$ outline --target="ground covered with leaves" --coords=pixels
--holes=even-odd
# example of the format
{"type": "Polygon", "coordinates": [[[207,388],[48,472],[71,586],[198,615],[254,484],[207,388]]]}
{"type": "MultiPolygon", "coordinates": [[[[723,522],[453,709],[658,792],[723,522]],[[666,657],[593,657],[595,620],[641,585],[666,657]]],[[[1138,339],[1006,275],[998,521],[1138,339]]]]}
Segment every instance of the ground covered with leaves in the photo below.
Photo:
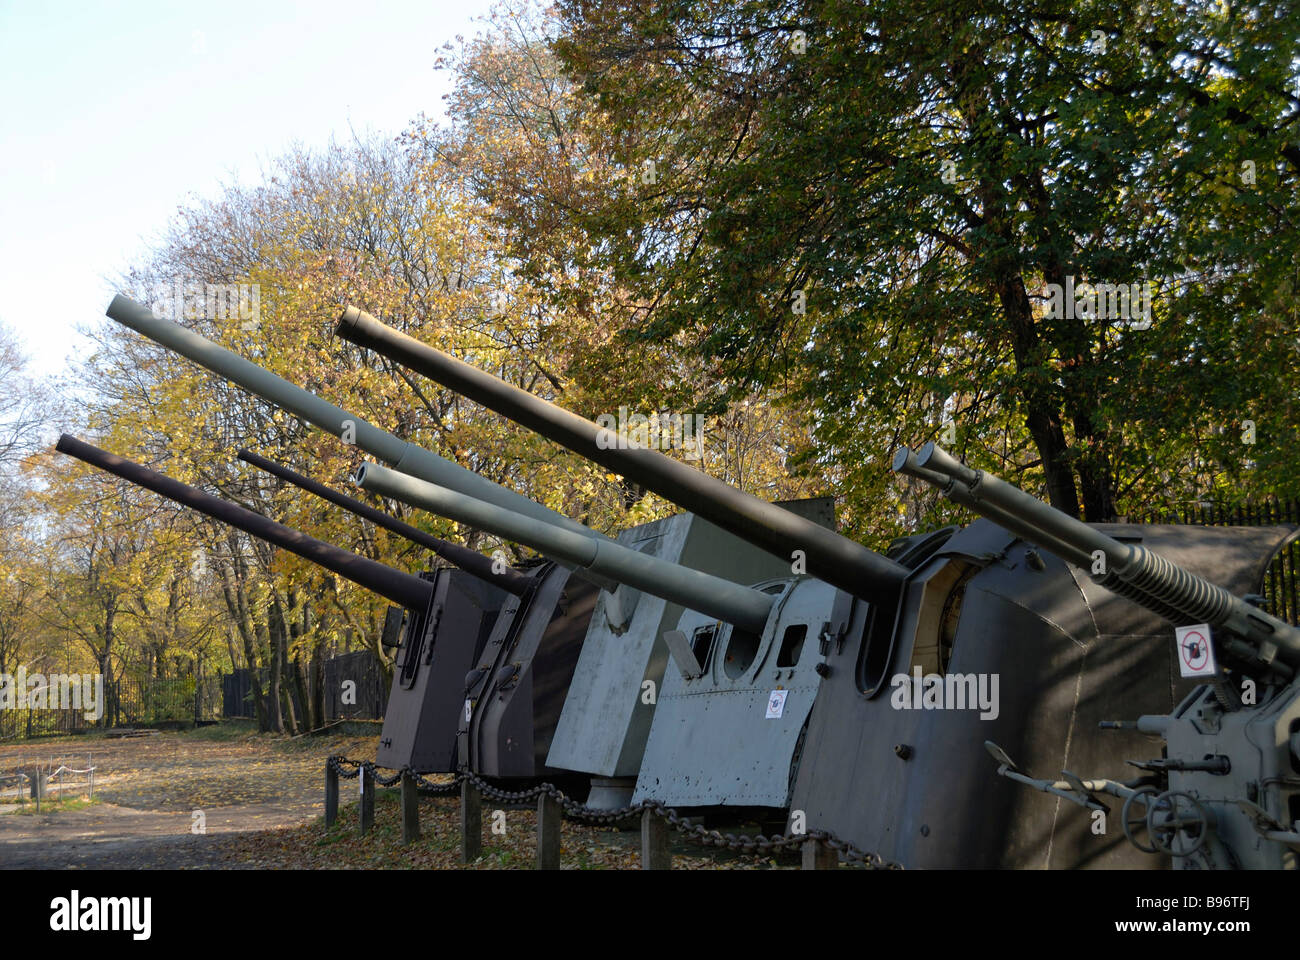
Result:
{"type": "Polygon", "coordinates": [[[220,851],[229,835],[293,827],[322,816],[325,760],[329,755],[374,756],[377,736],[328,735],[291,738],[262,735],[239,723],[133,738],[108,738],[102,734],[0,745],[0,793],[0,866],[11,868],[90,868],[131,869],[230,866],[220,851]],[[39,813],[15,775],[38,764],[47,771],[72,768],[54,780],[39,813]],[[90,797],[91,782],[82,771],[94,766],[94,804],[69,802],[75,797],[90,797]]]}
{"type": "MultiPolygon", "coordinates": [[[[68,773],[38,813],[18,785],[0,791],[0,868],[206,869],[533,869],[536,851],[535,809],[498,809],[484,801],[482,855],[471,864],[461,864],[458,797],[420,797],[421,838],[410,844],[402,844],[398,790],[377,790],[375,826],[364,836],[359,833],[355,780],[340,782],[344,800],[337,823],[324,828],[324,770],[327,756],[374,757],[378,736],[345,734],[285,738],[256,733],[247,726],[222,724],[216,727],[115,740],[99,735],[0,745],[0,781],[38,763],[47,769],[95,767],[94,802],[88,802],[88,778],[68,773]]],[[[640,861],[640,832],[634,821],[623,830],[564,821],[560,861],[562,869],[637,869],[640,861]]],[[[797,866],[797,859],[745,856],[692,844],[674,833],[674,869],[767,869],[797,866]]],[[[752,834],[754,824],[725,828],[752,834]]]]}
{"type": "MultiPolygon", "coordinates": [[[[323,817],[298,828],[232,837],[224,849],[230,865],[301,869],[534,869],[536,860],[536,812],[531,809],[506,809],[497,814],[490,802],[484,803],[482,854],[470,865],[460,862],[459,800],[455,797],[420,797],[421,838],[409,844],[402,844],[399,793],[395,790],[376,790],[375,822],[369,834],[360,834],[358,804],[341,806],[339,821],[326,830],[323,817]]],[[[634,821],[624,831],[565,820],[562,827],[561,869],[640,869],[640,832],[634,821]]],[[[674,834],[673,869],[764,869],[798,867],[798,860],[788,856],[780,859],[743,856],[690,843],[674,834]]]]}

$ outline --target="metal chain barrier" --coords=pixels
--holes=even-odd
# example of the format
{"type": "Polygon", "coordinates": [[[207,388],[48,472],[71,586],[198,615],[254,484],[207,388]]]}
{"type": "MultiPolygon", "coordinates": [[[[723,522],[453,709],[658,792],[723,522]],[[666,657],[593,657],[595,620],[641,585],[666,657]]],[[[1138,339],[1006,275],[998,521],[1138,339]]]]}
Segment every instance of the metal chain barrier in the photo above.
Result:
{"type": "Polygon", "coordinates": [[[877,854],[864,851],[824,830],[812,829],[800,834],[788,833],[773,836],[724,834],[717,830],[710,830],[656,801],[646,801],[611,810],[591,808],[571,798],[553,784],[544,783],[522,791],[506,791],[495,786],[473,772],[461,771],[448,783],[436,783],[408,770],[401,770],[388,779],[374,772],[379,768],[370,761],[356,761],[332,755],[326,763],[343,778],[355,780],[364,766],[379,785],[390,786],[399,782],[404,772],[410,773],[419,787],[440,796],[453,796],[465,780],[472,783],[483,797],[502,803],[516,804],[534,800],[544,794],[553,798],[571,819],[598,825],[609,825],[623,821],[649,810],[690,841],[745,854],[759,855],[800,848],[809,840],[818,840],[833,850],[848,864],[869,869],[902,870],[901,864],[885,860],[877,854]],[[344,771],[344,765],[356,767],[351,773],[344,771]]]}
{"type": "Polygon", "coordinates": [[[439,796],[453,796],[458,792],[462,778],[457,774],[450,782],[442,783],[436,783],[417,773],[412,772],[411,777],[419,788],[427,793],[439,796]]]}
{"type": "Polygon", "coordinates": [[[327,766],[337,774],[340,778],[349,780],[357,778],[360,774],[362,767],[368,763],[367,761],[355,761],[336,756],[330,756],[327,761],[327,766]],[[356,768],[350,772],[343,767],[349,765],[356,768]]]}

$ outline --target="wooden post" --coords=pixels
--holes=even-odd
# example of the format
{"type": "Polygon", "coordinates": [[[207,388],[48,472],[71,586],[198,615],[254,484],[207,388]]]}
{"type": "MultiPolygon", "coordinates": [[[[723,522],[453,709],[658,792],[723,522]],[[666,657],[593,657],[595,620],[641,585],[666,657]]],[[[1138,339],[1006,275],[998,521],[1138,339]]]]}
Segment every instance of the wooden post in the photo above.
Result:
{"type": "Polygon", "coordinates": [[[461,785],[460,823],[461,831],[461,863],[470,863],[478,858],[482,849],[482,799],[479,790],[467,777],[461,785]]]}
{"type": "Polygon", "coordinates": [[[826,844],[816,839],[809,839],[802,845],[802,870],[818,870],[837,869],[839,864],[838,853],[826,844]]]}
{"type": "Polygon", "coordinates": [[[373,827],[375,811],[375,792],[374,777],[369,775],[368,768],[363,764],[359,769],[360,791],[360,833],[364,835],[373,827]]]}
{"type": "Polygon", "coordinates": [[[417,785],[414,775],[408,770],[403,770],[401,780],[402,840],[404,844],[410,843],[420,838],[421,833],[419,819],[419,811],[417,785]]]}
{"type": "Polygon", "coordinates": [[[671,853],[669,843],[669,825],[651,810],[642,811],[641,828],[641,870],[671,870],[671,853]]]}
{"type": "Polygon", "coordinates": [[[337,820],[339,801],[339,778],[337,770],[331,763],[327,762],[325,780],[325,825],[328,830],[337,820]]]}
{"type": "Polygon", "coordinates": [[[548,793],[543,793],[538,797],[537,820],[537,856],[536,869],[541,870],[554,870],[560,868],[561,807],[558,801],[548,793]]]}
{"type": "Polygon", "coordinates": [[[47,789],[46,774],[39,764],[35,764],[31,769],[31,787],[30,785],[31,797],[36,801],[38,813],[40,810],[40,801],[46,797],[47,789]]]}

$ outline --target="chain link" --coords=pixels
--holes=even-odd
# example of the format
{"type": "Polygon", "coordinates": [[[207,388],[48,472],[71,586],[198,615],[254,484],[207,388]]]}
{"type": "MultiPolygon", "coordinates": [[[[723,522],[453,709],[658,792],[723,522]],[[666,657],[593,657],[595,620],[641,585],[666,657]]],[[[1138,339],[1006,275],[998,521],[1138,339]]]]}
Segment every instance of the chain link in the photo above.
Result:
{"type": "Polygon", "coordinates": [[[387,778],[380,776],[375,763],[332,756],[327,759],[327,766],[345,779],[355,779],[365,767],[375,783],[390,787],[408,773],[419,787],[440,796],[453,796],[465,782],[471,783],[483,797],[502,803],[515,804],[536,799],[544,794],[556,801],[570,818],[591,824],[612,825],[648,811],[662,819],[674,830],[692,842],[750,855],[761,855],[800,848],[811,839],[823,843],[848,864],[873,869],[902,870],[902,865],[858,848],[828,831],[817,829],[771,836],[724,834],[715,829],[710,830],[682,815],[675,809],[650,800],[611,810],[592,808],[571,798],[549,781],[521,791],[507,791],[497,787],[471,771],[461,771],[448,783],[435,783],[406,767],[387,778]],[[356,767],[350,774],[344,766],[356,767]]]}

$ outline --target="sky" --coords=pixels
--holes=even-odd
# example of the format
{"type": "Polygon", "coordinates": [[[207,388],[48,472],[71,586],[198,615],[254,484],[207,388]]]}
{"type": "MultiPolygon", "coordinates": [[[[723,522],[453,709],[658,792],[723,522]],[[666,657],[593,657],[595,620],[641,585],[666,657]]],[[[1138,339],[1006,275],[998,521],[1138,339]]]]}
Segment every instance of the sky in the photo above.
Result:
{"type": "Polygon", "coordinates": [[[432,68],[439,48],[459,35],[473,37],[493,0],[372,0],[362,3],[327,0],[231,0],[219,3],[67,0],[0,0],[0,321],[18,332],[36,374],[56,374],[92,350],[77,328],[97,326],[115,291],[114,280],[156,243],[179,206],[220,196],[223,184],[260,182],[262,171],[296,142],[313,147],[371,132],[398,135],[421,112],[440,117],[450,79],[432,68]]]}

